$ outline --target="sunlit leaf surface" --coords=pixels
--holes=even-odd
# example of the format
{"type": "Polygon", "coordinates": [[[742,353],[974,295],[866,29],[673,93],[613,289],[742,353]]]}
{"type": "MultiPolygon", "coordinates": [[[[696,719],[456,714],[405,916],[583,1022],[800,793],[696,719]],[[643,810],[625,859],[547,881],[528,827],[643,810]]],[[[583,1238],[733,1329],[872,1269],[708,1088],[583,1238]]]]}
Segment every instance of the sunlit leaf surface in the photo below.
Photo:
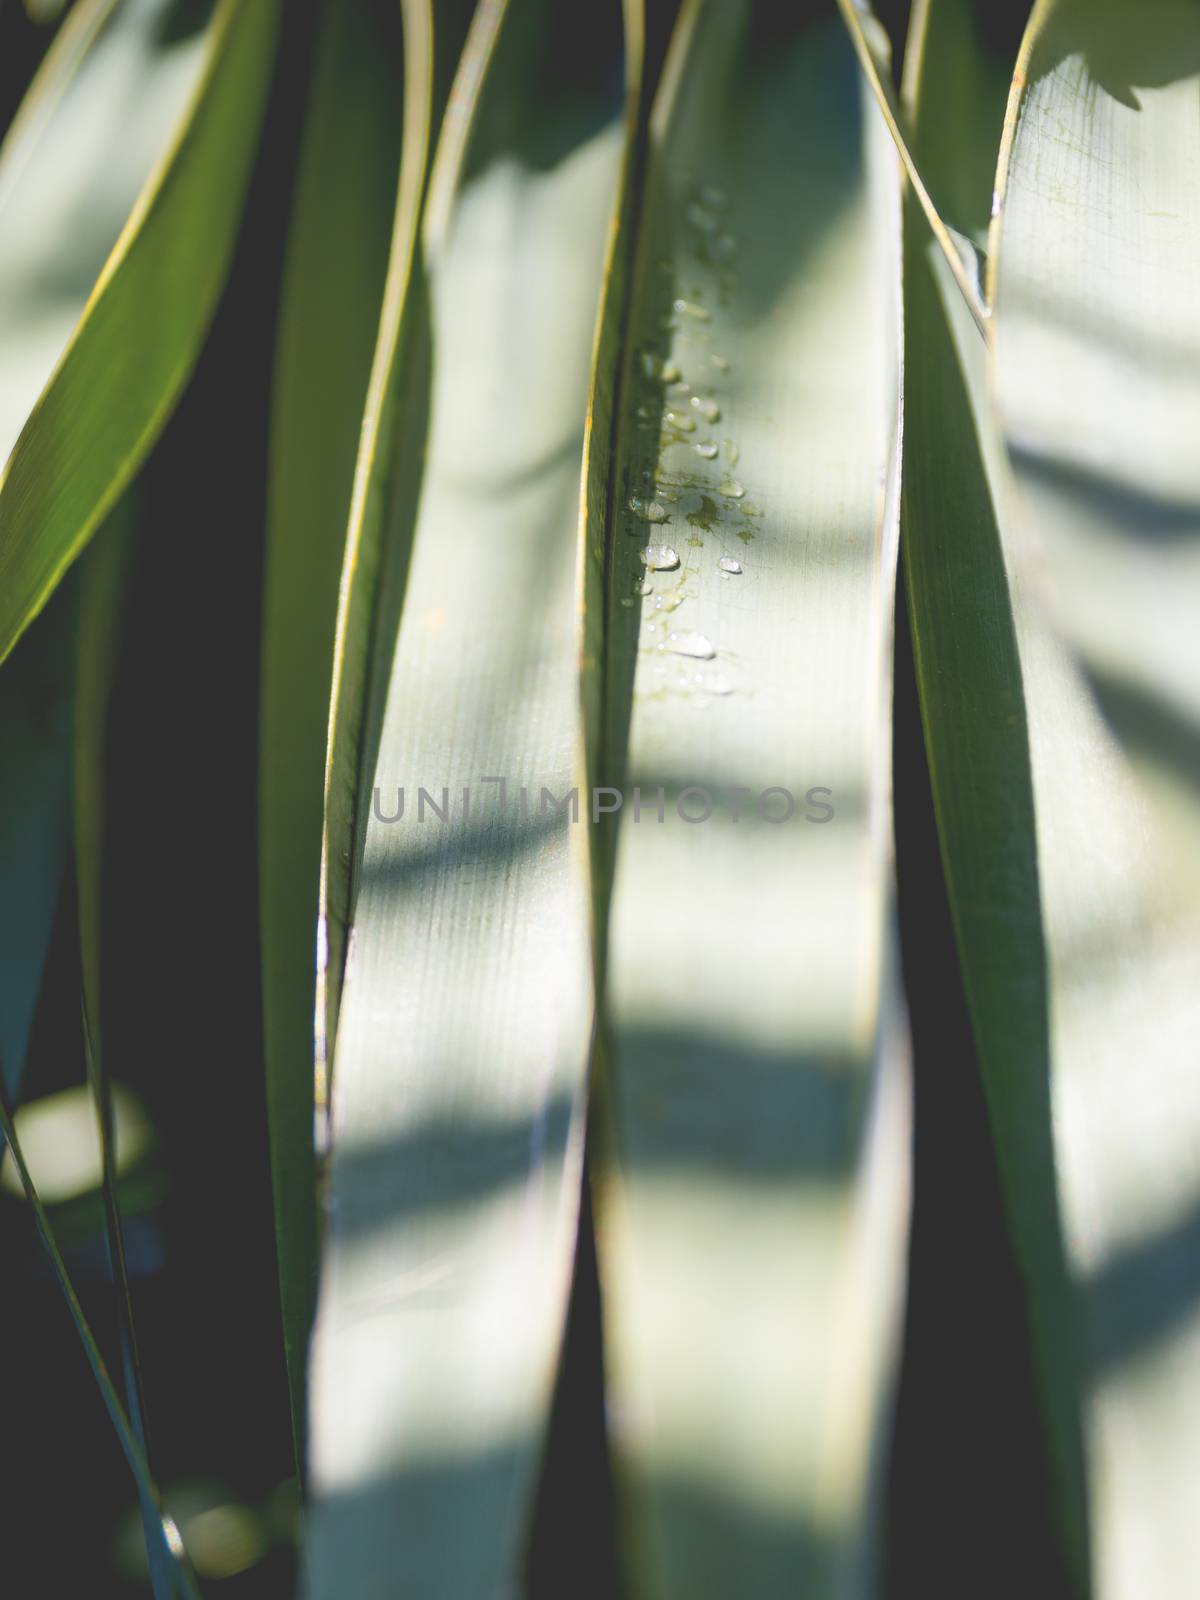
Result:
{"type": "Polygon", "coordinates": [[[889,706],[898,396],[898,165],[837,16],[790,16],[743,4],[690,4],[682,13],[654,116],[617,445],[611,532],[605,781],[623,789],[608,955],[610,1029],[597,1229],[610,1361],[610,1413],[634,1592],[646,1595],[871,1594],[878,1557],[874,1472],[886,1433],[906,1224],[907,1088],[890,919],[889,706]]]}
{"type": "MultiPolygon", "coordinates": [[[[1019,297],[1006,298],[1003,266],[994,316],[999,385],[1016,486],[989,399],[984,348],[945,273],[931,265],[915,218],[905,248],[907,360],[904,539],[922,705],[947,877],[1017,1254],[1023,1269],[1064,1544],[1077,1588],[1106,1596],[1185,1592],[1196,1560],[1194,1524],[1179,1477],[1200,1436],[1194,1393],[1198,1335],[1188,1259],[1198,1196],[1193,1159],[1200,1109],[1192,1062],[1200,1019],[1200,929],[1186,874],[1175,873],[1130,765],[1092,698],[1056,604],[1055,513],[1022,451],[1023,430],[1057,413],[1064,438],[1081,424],[1093,401],[1079,373],[1068,391],[1052,348],[1021,345],[1030,367],[1010,386],[1005,365],[1029,328],[1019,297]]],[[[919,161],[977,229],[992,209],[993,170],[1010,64],[988,55],[984,9],[963,0],[931,0],[919,9],[906,85],[917,123],[919,161]]],[[[1055,233],[1074,212],[1071,187],[1054,168],[1079,154],[1058,123],[1025,179],[1046,206],[1035,237],[1017,230],[1015,247],[1048,296],[1054,296],[1055,233]]],[[[1055,332],[1085,360],[1090,334],[1055,322],[1055,332]]],[[[997,237],[1002,257],[1010,248],[1007,211],[997,237]]]]}
{"type": "MultiPolygon", "coordinates": [[[[601,281],[626,139],[620,7],[613,0],[580,19],[533,0],[482,7],[467,45],[431,183],[423,268],[428,275],[432,386],[428,453],[394,658],[381,676],[378,746],[333,1070],[331,1215],[314,1347],[311,1452],[315,1499],[308,1543],[312,1593],[339,1596],[352,1564],[359,1595],[494,1596],[514,1583],[563,1323],[578,1203],[585,1080],[593,1018],[586,825],[541,801],[543,788],[557,800],[582,782],[577,556],[584,417],[601,281]]],[[[407,529],[392,521],[390,559],[404,555],[407,529]]]]}
{"type": "Polygon", "coordinates": [[[998,180],[992,273],[997,314],[997,393],[1013,467],[1044,548],[1046,586],[1060,626],[1080,656],[1104,711],[1174,833],[1180,868],[1200,882],[1200,472],[1200,175],[1200,22],[1194,0],[1040,0],[1010,107],[1009,142],[998,180]]]}

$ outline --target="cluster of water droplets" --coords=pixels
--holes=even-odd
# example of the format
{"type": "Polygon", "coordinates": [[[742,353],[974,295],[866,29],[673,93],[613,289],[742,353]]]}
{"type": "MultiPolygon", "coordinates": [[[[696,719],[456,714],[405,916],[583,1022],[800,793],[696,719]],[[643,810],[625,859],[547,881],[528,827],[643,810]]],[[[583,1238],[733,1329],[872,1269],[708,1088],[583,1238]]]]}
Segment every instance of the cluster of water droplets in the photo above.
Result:
{"type": "MultiPolygon", "coordinates": [[[[745,545],[754,538],[754,519],[761,515],[737,474],[740,448],[724,429],[722,394],[731,363],[713,346],[714,310],[731,303],[736,286],[734,266],[739,246],[731,227],[729,198],[713,185],[696,186],[682,201],[683,237],[692,267],[681,275],[679,259],[659,262],[660,270],[670,274],[675,291],[663,320],[668,348],[663,354],[648,346],[638,352],[634,376],[641,390],[633,416],[644,447],[630,452],[644,463],[629,470],[625,505],[627,531],[641,541],[639,570],[631,594],[621,597],[623,607],[642,607],[641,648],[663,658],[652,670],[664,688],[694,694],[700,704],[735,692],[737,686],[723,669],[697,665],[718,661],[719,645],[675,614],[697,597],[693,581],[701,575],[706,539],[734,534],[745,545]],[[676,658],[678,672],[665,658],[676,658]]],[[[743,560],[723,553],[714,561],[717,577],[730,582],[744,575],[743,560]]]]}

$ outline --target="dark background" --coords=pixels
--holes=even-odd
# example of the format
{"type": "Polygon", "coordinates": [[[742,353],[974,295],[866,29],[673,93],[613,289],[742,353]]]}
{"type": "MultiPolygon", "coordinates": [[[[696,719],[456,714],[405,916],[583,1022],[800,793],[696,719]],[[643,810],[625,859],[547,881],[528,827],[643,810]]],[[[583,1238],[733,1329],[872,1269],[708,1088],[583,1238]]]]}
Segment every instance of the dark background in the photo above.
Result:
{"type": "MultiPolygon", "coordinates": [[[[238,1577],[204,1585],[215,1596],[291,1596],[296,1573],[288,1513],[292,1461],[275,1276],[258,998],[255,840],[259,629],[267,425],[278,281],[317,0],[289,0],[279,70],[233,271],[199,367],[142,476],[143,511],[110,732],[110,764],[122,787],[106,845],[113,958],[105,974],[109,1060],[145,1103],[158,1134],[162,1200],[133,1232],[134,1296],[154,1466],[162,1486],[203,1479],[231,1501],[270,1511],[273,1540],[266,1558],[238,1577]]],[[[890,1475],[886,1592],[892,1600],[1068,1594],[1048,1520],[1046,1470],[1035,1408],[1021,1288],[1002,1222],[996,1174],[942,881],[901,588],[896,659],[895,794],[902,951],[915,1048],[915,1173],[908,1312],[890,1475]]],[[[150,1591],[114,1566],[114,1531],[134,1506],[133,1487],[79,1344],[20,1202],[0,1193],[0,1384],[0,1590],[14,1600],[142,1596],[150,1591]]],[[[619,1595],[604,1431],[598,1282],[586,1210],[570,1322],[529,1553],[530,1600],[612,1600],[619,1595]]],[[[26,1097],[83,1082],[74,910],[65,892],[36,1026],[26,1097]]],[[[0,7],[0,126],[6,124],[50,35],[13,3],[0,7]]],[[[85,1307],[117,1371],[111,1291],[93,1253],[76,1256],[85,1307]]],[[[877,7],[900,51],[908,6],[892,0],[877,7]]]]}

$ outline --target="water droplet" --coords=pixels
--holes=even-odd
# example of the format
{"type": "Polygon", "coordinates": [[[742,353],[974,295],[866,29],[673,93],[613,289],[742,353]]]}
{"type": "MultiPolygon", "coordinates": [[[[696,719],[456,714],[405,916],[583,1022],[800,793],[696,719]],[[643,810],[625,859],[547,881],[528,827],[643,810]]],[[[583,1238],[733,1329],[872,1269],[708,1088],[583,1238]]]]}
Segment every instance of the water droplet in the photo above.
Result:
{"type": "Polygon", "coordinates": [[[665,425],[678,431],[686,433],[695,431],[697,424],[695,418],[686,413],[669,410],[664,413],[663,421],[665,425]]]}
{"type": "Polygon", "coordinates": [[[697,685],[713,695],[724,696],[734,693],[734,686],[732,682],[725,674],[713,674],[697,675],[697,685]]]}
{"type": "Polygon", "coordinates": [[[673,311],[679,315],[686,316],[701,321],[711,321],[711,314],[707,309],[696,302],[680,298],[673,301],[673,311]]]}
{"type": "Polygon", "coordinates": [[[1002,208],[1002,197],[1000,191],[997,189],[993,191],[990,214],[994,218],[998,216],[1002,208]]]}
{"type": "Polygon", "coordinates": [[[636,584],[636,593],[642,596],[646,596],[653,592],[653,586],[652,582],[648,577],[644,577],[636,584]]]}
{"type": "Polygon", "coordinates": [[[738,462],[740,458],[740,450],[736,443],[731,439],[726,439],[722,442],[726,457],[731,466],[735,466],[738,462]]]}
{"type": "Polygon", "coordinates": [[[679,566],[679,557],[674,548],[666,545],[650,545],[641,551],[640,556],[643,563],[648,569],[658,571],[671,570],[679,566]]]}
{"type": "Polygon", "coordinates": [[[714,352],[710,354],[710,361],[714,368],[720,371],[727,371],[730,365],[727,359],[721,355],[714,352]]]}
{"type": "Polygon", "coordinates": [[[746,492],[744,486],[736,480],[726,476],[718,486],[718,492],[727,498],[734,499],[742,499],[746,492]]]}
{"type": "Polygon", "coordinates": [[[693,447],[697,454],[704,459],[709,460],[714,459],[718,453],[718,448],[716,444],[710,441],[702,441],[696,443],[693,447]]]}
{"type": "Polygon", "coordinates": [[[673,631],[668,634],[667,647],[671,652],[697,659],[712,659],[716,653],[714,646],[706,636],[694,631],[673,631]]]}
{"type": "Polygon", "coordinates": [[[677,383],[680,379],[680,369],[674,360],[668,360],[662,364],[659,375],[663,383],[668,384],[677,383]]]}
{"type": "Polygon", "coordinates": [[[704,232],[711,232],[717,228],[717,219],[711,210],[696,200],[690,203],[686,209],[687,220],[695,227],[704,232]]]}
{"type": "Polygon", "coordinates": [[[742,564],[735,558],[723,555],[718,562],[718,567],[721,572],[727,575],[737,575],[743,572],[742,564]]]}
{"type": "Polygon", "coordinates": [[[720,419],[721,414],[720,407],[714,399],[693,395],[690,401],[691,406],[695,409],[710,423],[714,423],[720,419]]]}
{"type": "Polygon", "coordinates": [[[951,227],[947,227],[947,231],[963,266],[967,278],[978,299],[982,301],[982,282],[986,274],[986,254],[970,238],[951,227]]]}
{"type": "Polygon", "coordinates": [[[642,351],[641,356],[641,365],[644,376],[648,379],[652,380],[659,377],[661,373],[661,362],[658,356],[650,351],[642,351]]]}
{"type": "Polygon", "coordinates": [[[625,596],[620,598],[620,603],[622,607],[631,608],[637,603],[634,597],[625,596]]]}
{"type": "Polygon", "coordinates": [[[668,513],[665,507],[656,500],[648,501],[637,495],[630,497],[628,501],[629,509],[642,520],[653,523],[665,522],[668,518],[668,513]]]}

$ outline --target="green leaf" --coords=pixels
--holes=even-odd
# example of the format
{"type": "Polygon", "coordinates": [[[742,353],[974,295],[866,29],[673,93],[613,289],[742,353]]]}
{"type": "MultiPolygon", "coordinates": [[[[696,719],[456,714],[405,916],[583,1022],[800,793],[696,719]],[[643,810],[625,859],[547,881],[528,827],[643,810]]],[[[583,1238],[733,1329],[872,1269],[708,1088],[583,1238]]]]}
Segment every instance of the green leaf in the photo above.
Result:
{"type": "Polygon", "coordinates": [[[906,171],[910,194],[923,212],[933,238],[980,332],[985,334],[990,310],[983,297],[977,251],[970,238],[946,223],[926,183],[926,177],[913,156],[905,112],[897,100],[892,83],[890,40],[867,0],[837,0],[862,69],[906,171]]]}
{"type": "MultiPolygon", "coordinates": [[[[531,0],[477,12],[436,158],[423,244],[433,396],[428,451],[395,650],[382,631],[378,734],[366,776],[380,797],[367,822],[334,1065],[330,1227],[314,1346],[310,1582],[314,1596],[408,1592],[466,1600],[512,1590],[561,1340],[579,1201],[586,1072],[594,1023],[586,824],[540,803],[543,787],[558,798],[584,782],[579,695],[578,539],[585,410],[601,283],[631,124],[619,91],[620,9],[615,0],[582,13],[531,0]]],[[[630,7],[626,46],[629,84],[640,81],[640,11],[630,7]]],[[[396,505],[411,464],[391,459],[396,505]]],[[[392,550],[407,547],[405,523],[392,511],[392,550]]],[[[383,429],[378,448],[389,453],[403,440],[383,429]]]]}
{"type": "MultiPolygon", "coordinates": [[[[987,384],[986,351],[910,214],[906,242],[906,396],[903,534],[919,685],[947,880],[1015,1246],[1024,1279],[1064,1547],[1076,1591],[1116,1597],[1185,1592],[1199,1552],[1183,1485],[1197,1439],[1195,1275],[1185,1262],[1196,1228],[1195,1148],[1200,1102],[1190,1064],[1200,1020],[1200,921],[1187,878],[1172,865],[1123,752],[1099,713],[1047,591],[1046,553],[1054,532],[1017,448],[1015,488],[987,384]]],[[[985,50],[986,9],[967,0],[929,0],[917,10],[905,83],[917,126],[917,161],[977,222],[990,212],[1008,69],[985,50]]],[[[1043,275],[1068,192],[1051,173],[1068,155],[1059,119],[1044,122],[1037,190],[1057,194],[1035,246],[1043,275]]],[[[1013,333],[1002,265],[993,324],[1009,447],[1022,436],[1022,413],[1009,405],[1003,366],[1013,333]]],[[[1059,378],[1053,366],[1030,370],[1020,382],[1037,414],[1059,378]]],[[[1090,396],[1074,395],[1072,426],[1089,427],[1090,396]]]]}
{"type": "Polygon", "coordinates": [[[605,783],[624,790],[609,931],[609,1031],[597,1227],[610,1362],[611,1424],[636,1593],[646,1595],[871,1594],[879,1559],[879,1498],[898,1333],[907,1215],[907,1055],[895,974],[889,796],[890,656],[897,520],[899,174],[893,150],[839,20],[692,0],[681,16],[655,109],[619,415],[610,541],[605,783]]]}
{"type": "MultiPolygon", "coordinates": [[[[404,85],[399,19],[366,0],[335,0],[324,9],[309,100],[288,248],[273,399],[270,507],[263,626],[260,794],[260,886],[265,1042],[283,1320],[298,1460],[303,1460],[306,1361],[317,1271],[316,1171],[313,1153],[316,944],[326,750],[338,592],[360,431],[385,285],[407,94],[416,100],[397,248],[410,255],[416,218],[411,171],[423,172],[429,141],[428,65],[416,35],[409,49],[411,84],[404,85]]],[[[428,8],[420,3],[406,7],[410,31],[428,8]]]]}
{"type": "MultiPolygon", "coordinates": [[[[1051,1119],[1049,992],[1032,774],[1032,726],[1042,714],[1062,717],[1065,762],[1087,761],[1088,711],[1069,680],[1025,681],[1021,647],[1038,625],[1013,577],[1019,535],[986,386],[986,348],[965,316],[909,199],[905,219],[905,426],[902,510],[902,544],[922,715],[946,878],[1012,1231],[1026,1287],[1039,1391],[1058,1500],[1059,1523],[1070,1569],[1081,1586],[1087,1567],[1087,1531],[1080,1434],[1081,1378],[1059,1212],[1051,1119]]],[[[956,197],[959,216],[986,228],[1008,76],[1004,63],[986,55],[971,0],[923,0],[914,13],[904,76],[917,157],[931,184],[956,197]]]]}
{"type": "Polygon", "coordinates": [[[1116,0],[1040,0],[1022,52],[997,184],[991,275],[1003,325],[997,335],[997,394],[1017,478],[1044,547],[1047,598],[1163,819],[1174,826],[1179,867],[1200,890],[1200,489],[1200,301],[1200,128],[1194,111],[1200,87],[1200,30],[1194,0],[1152,0],[1131,7],[1116,0]]]}
{"type": "Polygon", "coordinates": [[[220,0],[211,7],[181,8],[164,0],[81,0],[56,39],[0,152],[0,220],[7,243],[0,269],[0,455],[8,459],[0,479],[0,659],[6,656],[144,459],[192,367],[225,275],[269,82],[279,0],[220,0]]]}
{"type": "MultiPolygon", "coordinates": [[[[404,148],[387,274],[357,456],[338,600],[327,735],[317,943],[316,1057],[318,1140],[327,1143],[328,1077],[336,1033],[348,929],[365,818],[366,782],[372,772],[381,716],[368,720],[374,673],[376,700],[383,692],[403,594],[427,442],[430,377],[428,287],[418,237],[430,168],[431,143],[441,120],[466,32],[464,6],[441,0],[433,14],[423,0],[415,0],[405,11],[410,67],[404,148]]],[[[448,118],[441,142],[443,168],[453,167],[461,155],[476,85],[469,79],[461,82],[464,112],[448,118]]],[[[474,71],[482,71],[485,55],[474,60],[474,71]]],[[[494,5],[481,14],[482,29],[494,5]]]]}

